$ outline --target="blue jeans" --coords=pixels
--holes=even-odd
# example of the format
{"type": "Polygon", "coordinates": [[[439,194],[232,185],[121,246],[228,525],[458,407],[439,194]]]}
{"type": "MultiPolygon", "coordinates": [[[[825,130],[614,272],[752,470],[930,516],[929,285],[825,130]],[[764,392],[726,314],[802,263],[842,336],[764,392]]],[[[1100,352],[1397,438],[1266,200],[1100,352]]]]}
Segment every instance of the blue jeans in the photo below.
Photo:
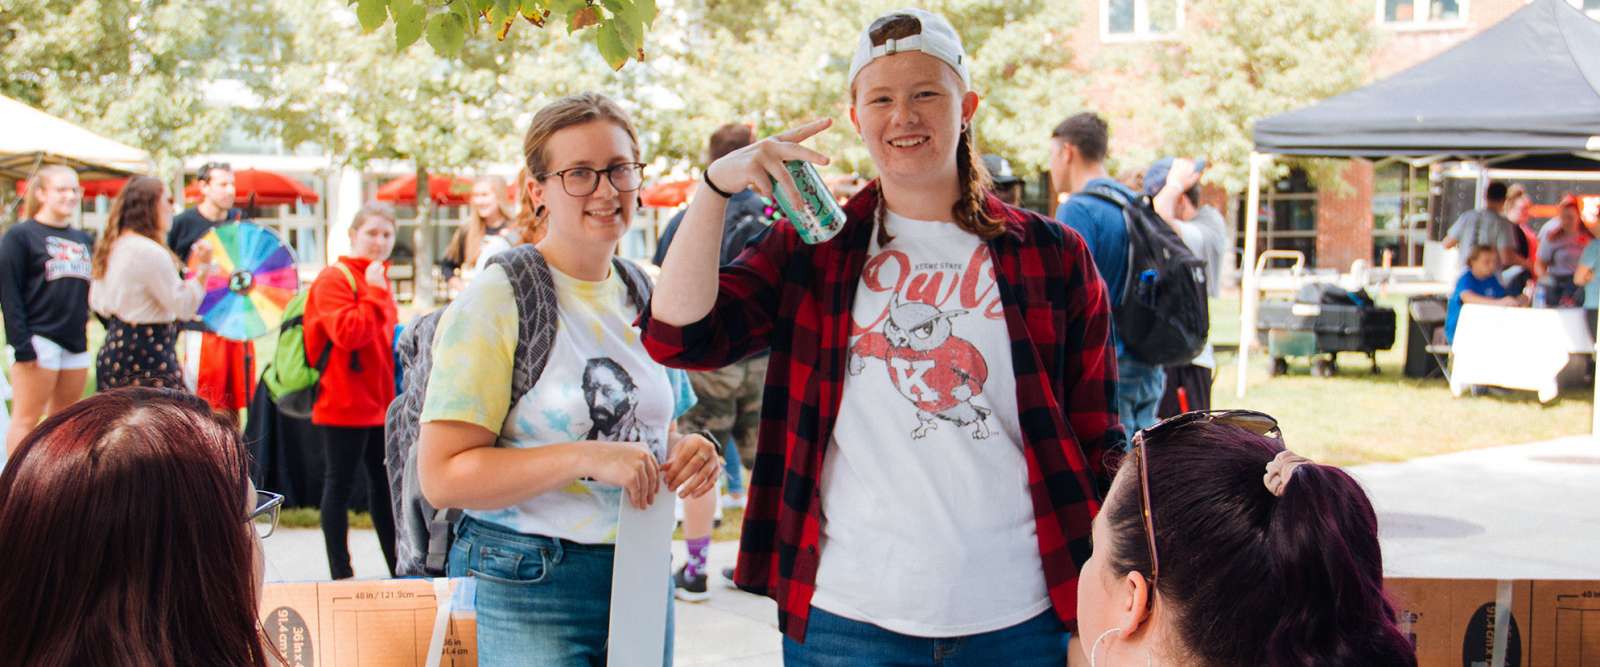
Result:
{"type": "Polygon", "coordinates": [[[745,483],[743,477],[743,468],[736,440],[731,438],[725,443],[724,452],[725,471],[727,482],[727,492],[732,493],[745,493],[745,483]]]}
{"type": "Polygon", "coordinates": [[[1069,634],[1052,609],[1010,628],[970,636],[938,639],[907,636],[872,625],[848,619],[811,607],[804,644],[785,637],[783,641],[784,664],[788,667],[868,667],[1000,665],[1019,667],[1060,667],[1067,663],[1069,634]]]}
{"type": "Polygon", "coordinates": [[[1159,405],[1165,389],[1165,373],[1162,367],[1145,364],[1125,355],[1119,355],[1117,361],[1119,374],[1117,404],[1120,420],[1129,436],[1141,429],[1148,428],[1156,423],[1159,405]]]}
{"type": "MultiPolygon", "coordinates": [[[[614,548],[610,545],[587,545],[536,535],[522,534],[465,516],[459,525],[446,567],[450,577],[472,576],[476,581],[475,602],[479,664],[485,667],[520,665],[605,665],[608,634],[614,548]]],[[[663,664],[670,667],[674,644],[670,566],[663,582],[663,603],[668,605],[667,632],[663,664]]]]}

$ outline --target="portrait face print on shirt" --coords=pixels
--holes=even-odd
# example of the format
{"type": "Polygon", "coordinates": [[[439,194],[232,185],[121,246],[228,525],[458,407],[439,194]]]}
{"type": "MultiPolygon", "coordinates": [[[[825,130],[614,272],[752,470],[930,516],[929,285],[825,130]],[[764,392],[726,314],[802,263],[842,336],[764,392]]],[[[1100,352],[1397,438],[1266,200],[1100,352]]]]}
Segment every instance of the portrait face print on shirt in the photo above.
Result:
{"type": "Polygon", "coordinates": [[[620,364],[609,358],[592,358],[586,363],[582,380],[582,388],[592,424],[586,438],[593,440],[603,440],[621,442],[650,442],[646,432],[635,413],[638,401],[638,388],[632,377],[620,364]]]}

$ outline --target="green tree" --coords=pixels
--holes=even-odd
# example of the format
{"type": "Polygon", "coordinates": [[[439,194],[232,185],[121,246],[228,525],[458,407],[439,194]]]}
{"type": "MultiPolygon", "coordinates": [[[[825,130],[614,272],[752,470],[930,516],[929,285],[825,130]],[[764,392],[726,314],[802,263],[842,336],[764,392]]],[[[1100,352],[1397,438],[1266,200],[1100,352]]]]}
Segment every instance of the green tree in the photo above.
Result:
{"type": "MultiPolygon", "coordinates": [[[[1234,193],[1246,189],[1254,121],[1351,90],[1365,83],[1369,75],[1367,56],[1377,44],[1370,4],[1355,1],[1284,3],[1267,0],[1197,0],[1186,10],[1187,23],[1179,41],[1162,64],[1160,80],[1163,101],[1157,114],[1166,144],[1173,153],[1210,156],[1215,166],[1208,170],[1206,178],[1234,193]]],[[[1333,183],[1338,162],[1320,161],[1307,165],[1319,183],[1333,183]]],[[[1278,172],[1288,169],[1287,163],[1279,162],[1278,172]]]]}
{"type": "Polygon", "coordinates": [[[645,34],[659,13],[654,0],[470,0],[349,0],[363,28],[370,32],[388,23],[393,23],[396,45],[402,50],[424,37],[437,53],[452,56],[460,53],[471,37],[491,34],[503,42],[520,21],[542,29],[548,24],[564,26],[568,33],[585,31],[598,52],[613,69],[621,69],[629,59],[643,60],[645,56],[645,34]]]}
{"type": "MultiPolygon", "coordinates": [[[[835,160],[836,170],[870,173],[870,161],[849,122],[848,67],[860,30],[874,17],[905,4],[894,0],[835,0],[762,2],[754,0],[694,0],[665,16],[659,29],[662,57],[649,62],[669,93],[654,115],[662,151],[697,159],[711,130],[724,122],[752,122],[763,136],[810,119],[831,116],[837,126],[812,141],[835,160]]],[[[1078,76],[1068,67],[1072,54],[1066,45],[1068,32],[1077,19],[1075,4],[1064,0],[1021,0],[1004,4],[975,0],[937,0],[924,5],[945,15],[958,28],[972,61],[971,70],[975,88],[984,99],[976,120],[980,148],[1007,155],[1019,169],[1042,166],[1046,159],[1049,124],[1077,105],[1078,76]]]]}
{"type": "Polygon", "coordinates": [[[114,138],[150,151],[165,172],[176,168],[179,158],[213,147],[227,125],[227,113],[206,103],[206,90],[194,82],[216,79],[233,64],[217,56],[220,35],[228,33],[231,5],[209,0],[177,2],[110,0],[45,0],[36,2],[7,2],[0,10],[0,92],[114,138]]]}
{"type": "MultiPolygon", "coordinates": [[[[430,172],[468,173],[491,163],[521,163],[521,135],[532,112],[556,97],[588,89],[614,91],[631,80],[629,73],[615,74],[595,55],[595,47],[550,30],[525,30],[509,34],[505,40],[472,40],[450,57],[425,49],[394,49],[387,35],[377,32],[363,33],[339,0],[271,0],[273,23],[263,33],[271,36],[252,46],[273,65],[249,79],[250,88],[261,101],[255,114],[261,133],[280,137],[288,148],[314,143],[339,163],[360,167],[374,160],[402,160],[416,165],[421,196],[418,216],[425,228],[415,252],[420,277],[432,271],[426,174],[430,172]]],[[[428,301],[432,282],[419,279],[419,301],[428,301]]]]}

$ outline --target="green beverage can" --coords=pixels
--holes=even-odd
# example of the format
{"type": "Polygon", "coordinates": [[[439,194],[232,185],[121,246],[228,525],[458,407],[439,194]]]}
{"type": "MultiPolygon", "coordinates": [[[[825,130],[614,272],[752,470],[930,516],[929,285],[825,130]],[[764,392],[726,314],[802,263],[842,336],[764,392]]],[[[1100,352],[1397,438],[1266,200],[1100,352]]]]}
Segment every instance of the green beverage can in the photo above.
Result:
{"type": "Polygon", "coordinates": [[[785,166],[795,183],[802,201],[797,205],[789,200],[785,190],[774,181],[773,190],[778,204],[805,243],[810,244],[823,243],[835,236],[844,226],[846,219],[844,212],[833,197],[831,192],[813,165],[807,161],[792,160],[785,162],[785,166]]]}

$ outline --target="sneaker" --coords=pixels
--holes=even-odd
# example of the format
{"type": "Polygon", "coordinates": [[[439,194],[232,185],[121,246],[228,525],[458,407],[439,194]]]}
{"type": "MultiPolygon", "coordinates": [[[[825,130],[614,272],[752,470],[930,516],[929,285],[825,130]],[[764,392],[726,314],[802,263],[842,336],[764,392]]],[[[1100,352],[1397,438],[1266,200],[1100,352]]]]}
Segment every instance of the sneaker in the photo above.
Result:
{"type": "Polygon", "coordinates": [[[674,593],[676,598],[688,602],[700,602],[709,599],[710,595],[707,589],[707,578],[704,573],[691,577],[686,575],[686,566],[679,569],[674,576],[675,588],[674,593]]]}
{"type": "Polygon", "coordinates": [[[721,570],[722,577],[725,584],[731,587],[737,588],[734,578],[734,568],[730,567],[726,567],[721,570]]]}

